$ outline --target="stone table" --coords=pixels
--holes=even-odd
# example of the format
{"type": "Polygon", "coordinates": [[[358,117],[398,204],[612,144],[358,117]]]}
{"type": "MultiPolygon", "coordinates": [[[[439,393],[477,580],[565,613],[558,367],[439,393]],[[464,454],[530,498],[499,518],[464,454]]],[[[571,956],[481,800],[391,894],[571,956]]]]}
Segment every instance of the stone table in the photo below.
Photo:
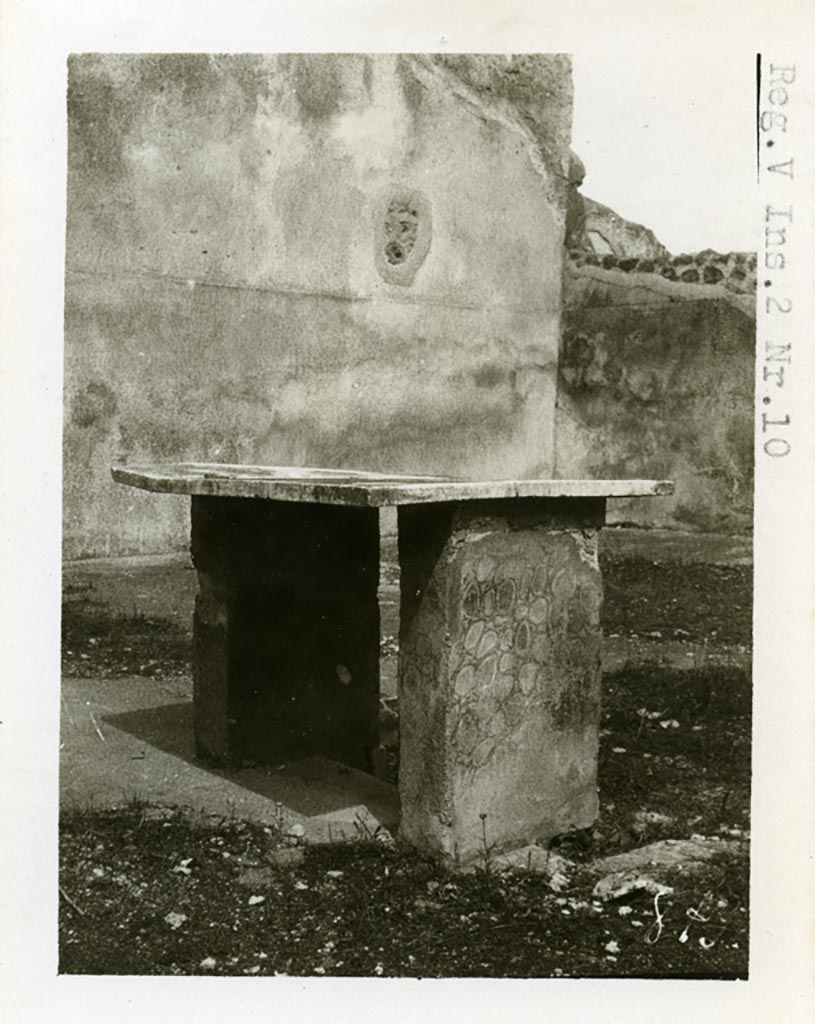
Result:
{"type": "Polygon", "coordinates": [[[274,764],[317,754],[369,771],[378,731],[379,655],[379,506],[397,505],[401,581],[399,676],[401,836],[421,849],[462,862],[477,856],[485,838],[498,851],[590,825],[597,815],[597,759],[600,712],[601,582],[597,546],[607,498],[670,494],[671,482],[634,480],[470,480],[286,467],[179,464],[113,468],[115,481],[150,491],[192,495],[192,556],[200,579],[194,619],[193,679],[196,744],[200,756],[225,766],[248,760],[274,764]]]}

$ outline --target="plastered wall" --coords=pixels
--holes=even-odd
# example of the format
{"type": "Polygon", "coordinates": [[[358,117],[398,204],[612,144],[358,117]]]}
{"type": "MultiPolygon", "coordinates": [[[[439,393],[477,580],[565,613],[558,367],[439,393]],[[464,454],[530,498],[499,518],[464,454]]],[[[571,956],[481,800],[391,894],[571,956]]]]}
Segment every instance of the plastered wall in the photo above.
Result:
{"type": "Polygon", "coordinates": [[[542,476],[552,474],[571,88],[568,59],[560,56],[507,58],[360,56],[91,56],[70,60],[68,103],[69,149],[65,327],[64,544],[66,558],[166,551],[187,544],[187,501],[148,495],[112,484],[111,463],[188,460],[327,466],[474,476],[542,476]]]}
{"type": "Polygon", "coordinates": [[[672,498],[619,500],[609,503],[609,522],[742,533],[751,529],[753,500],[753,412],[755,345],[754,294],[735,292],[721,273],[713,284],[667,280],[660,274],[568,264],[565,277],[563,331],[556,426],[558,475],[581,477],[648,477],[673,479],[677,484],[672,498]]]}

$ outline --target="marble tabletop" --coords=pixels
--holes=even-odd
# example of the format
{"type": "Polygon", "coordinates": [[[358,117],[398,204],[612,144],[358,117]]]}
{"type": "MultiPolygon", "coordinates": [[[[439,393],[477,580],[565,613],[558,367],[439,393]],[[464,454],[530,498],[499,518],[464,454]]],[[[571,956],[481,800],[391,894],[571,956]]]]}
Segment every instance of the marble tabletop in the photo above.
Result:
{"type": "Polygon", "coordinates": [[[153,492],[187,495],[246,498],[371,507],[491,499],[542,498],[604,498],[670,495],[673,491],[673,482],[664,480],[622,479],[600,480],[589,479],[475,480],[444,476],[406,475],[350,470],[296,467],[190,463],[152,463],[112,467],[112,476],[116,482],[153,492]]]}

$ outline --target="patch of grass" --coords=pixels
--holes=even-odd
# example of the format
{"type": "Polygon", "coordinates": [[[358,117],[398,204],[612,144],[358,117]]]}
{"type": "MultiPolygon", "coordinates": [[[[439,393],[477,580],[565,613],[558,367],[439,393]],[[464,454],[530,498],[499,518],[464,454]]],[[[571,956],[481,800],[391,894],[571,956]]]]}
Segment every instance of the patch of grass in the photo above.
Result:
{"type": "Polygon", "coordinates": [[[726,566],[676,561],[655,562],[645,559],[601,557],[605,597],[604,610],[604,632],[633,637],[658,633],[663,640],[675,639],[749,645],[752,637],[752,569],[748,566],[726,566]]]}
{"type": "Polygon", "coordinates": [[[593,836],[592,853],[604,855],[660,839],[726,833],[748,828],[750,808],[752,689],[748,673],[728,667],[705,667],[688,671],[672,670],[654,666],[639,666],[604,677],[604,710],[599,763],[599,784],[603,804],[601,818],[593,836]]]}
{"type": "Polygon", "coordinates": [[[63,606],[62,621],[62,672],[67,677],[115,678],[125,676],[169,677],[189,674],[192,651],[192,630],[186,630],[167,620],[154,620],[141,615],[114,617],[92,605],[68,603],[63,606]]]}

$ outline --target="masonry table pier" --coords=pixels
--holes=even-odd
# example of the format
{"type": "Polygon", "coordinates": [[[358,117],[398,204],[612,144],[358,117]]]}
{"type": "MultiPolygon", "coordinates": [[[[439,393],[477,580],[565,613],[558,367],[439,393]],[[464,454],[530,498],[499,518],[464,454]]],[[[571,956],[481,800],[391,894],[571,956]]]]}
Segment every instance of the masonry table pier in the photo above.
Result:
{"type": "Polygon", "coordinates": [[[192,555],[200,580],[194,620],[193,676],[196,745],[201,756],[221,764],[276,763],[317,753],[369,771],[377,738],[379,675],[379,506],[397,505],[401,580],[399,679],[401,836],[422,850],[465,860],[477,854],[483,833],[500,850],[590,825],[597,815],[597,758],[600,704],[601,581],[596,547],[608,497],[669,495],[670,481],[582,480],[478,481],[285,467],[178,464],[113,468],[114,480],[150,491],[192,495],[192,555]]]}

